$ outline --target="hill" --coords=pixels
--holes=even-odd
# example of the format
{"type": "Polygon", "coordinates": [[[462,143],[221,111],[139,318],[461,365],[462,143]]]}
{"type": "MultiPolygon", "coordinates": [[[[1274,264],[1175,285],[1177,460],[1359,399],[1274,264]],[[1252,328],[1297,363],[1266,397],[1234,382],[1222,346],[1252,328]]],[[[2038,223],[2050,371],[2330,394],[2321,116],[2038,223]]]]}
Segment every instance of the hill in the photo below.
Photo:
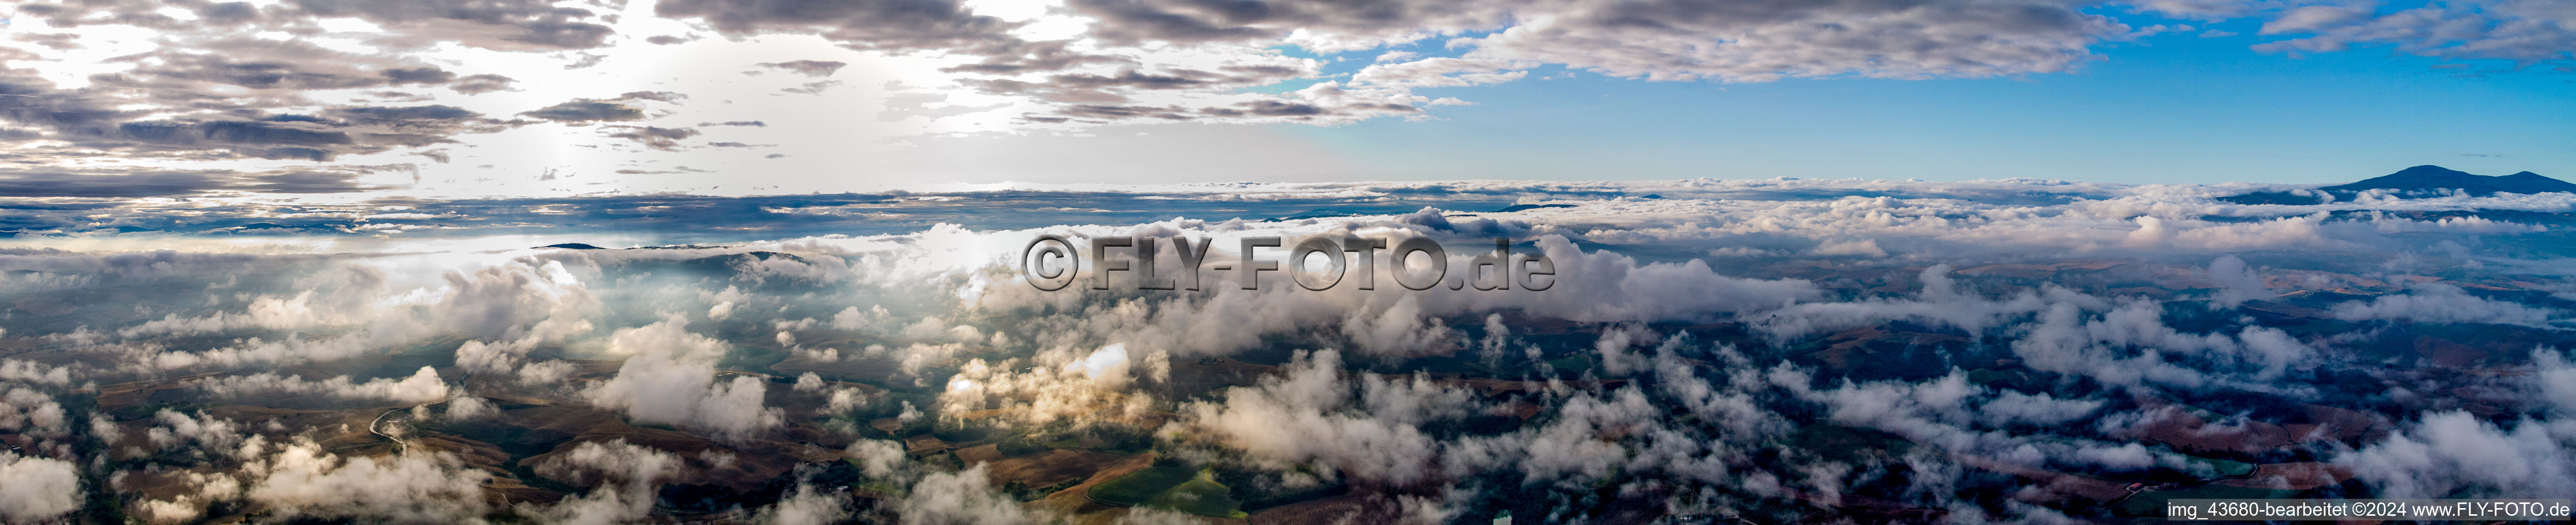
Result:
{"type": "Polygon", "coordinates": [[[2576,184],[2525,171],[2503,176],[2482,176],[2431,165],[2418,165],[2387,175],[2345,184],[2294,192],[2260,192],[2218,198],[2222,201],[2240,204],[2317,204],[2325,201],[2318,192],[2345,201],[2366,190],[2390,190],[2400,197],[2436,196],[2445,194],[2445,190],[2455,190],[2469,195],[2486,196],[2498,193],[2532,194],[2554,192],[2576,193],[2576,184]]]}

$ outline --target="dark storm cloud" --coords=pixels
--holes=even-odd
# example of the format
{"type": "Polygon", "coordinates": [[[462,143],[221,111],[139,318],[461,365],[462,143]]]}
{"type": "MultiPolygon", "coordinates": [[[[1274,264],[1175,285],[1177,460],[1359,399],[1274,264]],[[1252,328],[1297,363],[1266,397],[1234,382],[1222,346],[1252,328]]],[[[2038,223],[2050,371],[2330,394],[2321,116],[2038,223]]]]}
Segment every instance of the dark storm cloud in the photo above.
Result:
{"type": "Polygon", "coordinates": [[[827,77],[849,64],[837,61],[796,60],[794,61],[770,63],[766,62],[757,64],[761,66],[793,71],[809,77],[827,77]]]}

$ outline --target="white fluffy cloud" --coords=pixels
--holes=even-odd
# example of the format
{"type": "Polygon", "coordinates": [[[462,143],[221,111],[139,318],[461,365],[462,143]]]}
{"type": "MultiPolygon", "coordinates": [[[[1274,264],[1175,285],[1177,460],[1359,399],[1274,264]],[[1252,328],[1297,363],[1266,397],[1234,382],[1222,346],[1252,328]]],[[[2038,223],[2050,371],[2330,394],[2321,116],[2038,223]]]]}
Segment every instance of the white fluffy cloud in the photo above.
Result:
{"type": "Polygon", "coordinates": [[[451,389],[432,367],[424,366],[402,379],[382,378],[357,383],[345,375],[321,381],[309,381],[296,376],[279,377],[273,374],[261,374],[216,378],[200,385],[210,394],[222,398],[236,398],[259,395],[322,395],[353,399],[389,401],[414,404],[445,400],[451,396],[451,389]]]}
{"type": "Polygon", "coordinates": [[[748,375],[734,375],[731,380],[722,380],[714,366],[727,350],[722,342],[685,330],[686,319],[675,317],[642,327],[619,330],[609,338],[608,352],[627,358],[615,377],[585,389],[583,396],[602,407],[623,410],[638,420],[702,426],[722,436],[739,437],[781,424],[781,410],[762,404],[767,387],[761,379],[748,375]]]}
{"type": "Polygon", "coordinates": [[[2418,423],[2385,441],[2334,458],[2336,463],[2350,468],[2389,497],[2533,497],[2556,498],[2576,494],[2576,453],[2576,427],[2565,421],[2527,421],[2502,428],[2464,412],[2446,412],[2427,415],[2418,423]]]}
{"type": "Polygon", "coordinates": [[[903,525],[1015,525],[1042,521],[1039,512],[1023,506],[1016,499],[998,491],[989,483],[985,465],[979,464],[961,471],[928,473],[910,486],[903,497],[892,502],[892,507],[903,525]]]}
{"type": "Polygon", "coordinates": [[[318,445],[308,442],[291,443],[255,469],[259,476],[245,494],[252,501],[272,507],[282,515],[327,518],[353,518],[408,523],[434,523],[477,522],[486,508],[481,485],[492,476],[481,471],[457,467],[450,458],[435,454],[405,454],[387,457],[344,457],[321,451],[318,445]]]}
{"type": "Polygon", "coordinates": [[[848,503],[845,495],[839,493],[818,491],[812,486],[800,484],[785,498],[759,512],[759,522],[765,525],[829,525],[846,519],[851,513],[845,508],[848,503]]]}
{"type": "Polygon", "coordinates": [[[1445,411],[1458,409],[1457,398],[1440,407],[1414,398],[1423,396],[1462,397],[1431,384],[1367,378],[1369,408],[1385,410],[1355,410],[1357,403],[1337,352],[1321,351],[1292,362],[1282,376],[1268,377],[1255,387],[1230,388],[1223,402],[1193,402],[1184,408],[1198,427],[1208,430],[1227,445],[1258,457],[1290,463],[1315,461],[1332,470],[1367,479],[1405,483],[1420,479],[1429,472],[1435,449],[1432,439],[1416,428],[1426,410],[1445,411]]]}
{"type": "Polygon", "coordinates": [[[0,517],[12,522],[34,522],[51,518],[80,508],[83,498],[81,490],[83,483],[74,464],[67,461],[41,457],[23,456],[14,453],[0,452],[0,517]]]}

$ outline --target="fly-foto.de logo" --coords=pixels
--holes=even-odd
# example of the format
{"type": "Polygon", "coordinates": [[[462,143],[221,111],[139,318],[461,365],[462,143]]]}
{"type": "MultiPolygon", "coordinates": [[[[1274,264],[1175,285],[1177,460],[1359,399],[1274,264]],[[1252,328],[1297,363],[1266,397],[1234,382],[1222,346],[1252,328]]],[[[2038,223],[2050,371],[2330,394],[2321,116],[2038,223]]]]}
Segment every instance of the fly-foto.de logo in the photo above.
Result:
{"type": "Polygon", "coordinates": [[[1361,290],[1376,290],[1381,271],[1403,288],[1419,291],[1443,286],[1453,289],[1545,291],[1555,285],[1555,264],[1543,253],[1513,253],[1510,239],[1496,239],[1490,252],[1470,257],[1462,271],[1453,273],[1447,249],[1427,237],[1411,237],[1392,244],[1383,237],[1313,236],[1289,246],[1278,236],[1237,238],[1236,259],[1209,261],[1207,256],[1214,239],[1179,237],[1089,237],[1087,253],[1064,236],[1045,233],[1025,246],[1021,259],[1025,279],[1042,292],[1068,289],[1087,270],[1090,290],[1107,290],[1117,286],[1148,290],[1200,290],[1209,280],[1203,272],[1230,272],[1242,290],[1260,290],[1266,271],[1274,282],[1283,276],[1305,290],[1322,291],[1345,285],[1361,290]],[[1167,258],[1177,264],[1159,264],[1167,258]]]}

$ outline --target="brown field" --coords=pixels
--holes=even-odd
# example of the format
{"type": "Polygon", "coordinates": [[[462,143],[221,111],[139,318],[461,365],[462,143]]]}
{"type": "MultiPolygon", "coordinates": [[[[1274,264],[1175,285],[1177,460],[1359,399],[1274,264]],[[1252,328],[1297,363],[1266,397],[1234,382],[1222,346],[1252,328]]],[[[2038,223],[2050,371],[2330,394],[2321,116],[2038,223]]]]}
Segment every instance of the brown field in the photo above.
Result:
{"type": "Polygon", "coordinates": [[[2023,491],[2015,495],[2016,499],[2038,503],[2058,502],[2080,497],[2097,501],[2111,501],[2128,495],[2126,488],[2129,484],[2086,476],[2027,467],[1983,458],[1967,456],[1956,456],[1957,460],[1963,465],[2027,478],[2037,482],[2036,491],[2023,491]]]}
{"type": "Polygon", "coordinates": [[[1368,494],[1355,493],[1279,506],[1252,513],[1246,521],[1250,525],[1322,525],[1372,523],[1394,523],[1400,519],[1400,513],[1392,506],[1368,494]]]}
{"type": "Polygon", "coordinates": [[[1000,456],[996,445],[987,444],[957,450],[956,455],[965,465],[987,464],[987,474],[993,484],[998,485],[1015,481],[1029,487],[1046,487],[1069,480],[1087,479],[1092,475],[1133,457],[1090,450],[1055,449],[1013,457],[1000,456]]]}
{"type": "Polygon", "coordinates": [[[2285,490],[2305,490],[2340,483],[2355,476],[2349,469],[2327,463],[2312,462],[2259,464],[2249,478],[2222,480],[2214,483],[2225,486],[2285,490]]]}
{"type": "Polygon", "coordinates": [[[1088,488],[1150,466],[1157,453],[1149,452],[1130,456],[1124,456],[1093,473],[1083,483],[1025,504],[1034,509],[1052,512],[1069,517],[1068,522],[1075,525],[1109,525],[1119,522],[1126,514],[1129,509],[1104,505],[1091,501],[1087,496],[1088,488]]]}

